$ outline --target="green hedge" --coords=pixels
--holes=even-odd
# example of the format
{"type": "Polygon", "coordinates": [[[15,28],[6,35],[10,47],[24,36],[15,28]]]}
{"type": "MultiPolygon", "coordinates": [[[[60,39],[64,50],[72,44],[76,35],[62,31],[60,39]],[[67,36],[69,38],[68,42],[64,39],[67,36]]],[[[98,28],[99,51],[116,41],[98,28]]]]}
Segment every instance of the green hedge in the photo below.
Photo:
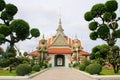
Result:
{"type": "Polygon", "coordinates": [[[23,76],[28,74],[31,73],[32,69],[31,66],[30,66],[27,64],[21,64],[17,66],[16,70],[16,74],[20,76],[23,76]]]}
{"type": "Polygon", "coordinates": [[[79,70],[84,71],[86,67],[86,65],[85,64],[80,64],[79,69],[79,70]]]}
{"type": "Polygon", "coordinates": [[[40,71],[40,66],[38,65],[34,65],[32,68],[32,70],[37,72],[40,71]]]}
{"type": "Polygon", "coordinates": [[[102,70],[102,66],[101,65],[97,63],[93,63],[93,64],[88,65],[85,70],[87,72],[91,74],[99,74],[102,70]]]}

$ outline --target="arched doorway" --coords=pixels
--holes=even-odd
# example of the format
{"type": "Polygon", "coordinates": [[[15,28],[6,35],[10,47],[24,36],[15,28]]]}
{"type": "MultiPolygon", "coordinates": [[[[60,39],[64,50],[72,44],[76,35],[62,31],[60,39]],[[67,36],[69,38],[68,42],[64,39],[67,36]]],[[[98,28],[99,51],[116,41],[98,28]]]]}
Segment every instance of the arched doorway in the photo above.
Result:
{"type": "Polygon", "coordinates": [[[55,61],[54,59],[55,63],[55,66],[65,66],[65,56],[63,55],[55,55],[55,61]]]}

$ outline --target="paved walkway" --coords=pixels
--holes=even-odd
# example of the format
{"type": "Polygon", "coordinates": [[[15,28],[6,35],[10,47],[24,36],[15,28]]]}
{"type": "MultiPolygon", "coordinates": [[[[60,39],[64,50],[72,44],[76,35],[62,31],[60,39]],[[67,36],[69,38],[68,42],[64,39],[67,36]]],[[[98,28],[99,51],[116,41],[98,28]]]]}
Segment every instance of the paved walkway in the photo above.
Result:
{"type": "Polygon", "coordinates": [[[86,76],[78,71],[68,68],[62,67],[56,67],[51,69],[50,69],[46,71],[45,72],[38,75],[32,78],[31,80],[94,80],[90,78],[91,77],[86,76]]]}

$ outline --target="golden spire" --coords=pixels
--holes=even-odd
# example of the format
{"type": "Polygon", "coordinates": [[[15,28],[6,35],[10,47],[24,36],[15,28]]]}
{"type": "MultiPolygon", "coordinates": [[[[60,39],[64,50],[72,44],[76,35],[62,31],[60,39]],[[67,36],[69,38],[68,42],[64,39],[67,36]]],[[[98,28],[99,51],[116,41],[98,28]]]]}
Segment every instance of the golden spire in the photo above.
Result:
{"type": "Polygon", "coordinates": [[[57,33],[56,35],[63,34],[61,35],[65,36],[64,31],[63,33],[64,29],[62,27],[61,15],[61,11],[59,9],[59,19],[58,28],[56,29],[57,33]]]}
{"type": "Polygon", "coordinates": [[[59,23],[58,27],[56,31],[59,32],[63,32],[64,30],[62,27],[61,17],[60,19],[59,17],[59,23]]]}

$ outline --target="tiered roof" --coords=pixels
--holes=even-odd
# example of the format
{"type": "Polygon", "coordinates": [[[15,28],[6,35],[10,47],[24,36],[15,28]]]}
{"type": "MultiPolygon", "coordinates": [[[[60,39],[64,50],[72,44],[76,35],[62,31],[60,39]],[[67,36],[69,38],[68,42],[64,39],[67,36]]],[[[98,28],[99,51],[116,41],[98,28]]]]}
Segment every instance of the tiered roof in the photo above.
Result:
{"type": "MultiPolygon", "coordinates": [[[[46,46],[47,44],[48,52],[46,53],[51,54],[72,54],[73,53],[71,47],[72,49],[72,47],[75,42],[74,42],[76,38],[74,39],[69,38],[69,37],[64,34],[64,29],[62,27],[61,19],[59,19],[59,23],[58,27],[56,31],[57,31],[56,35],[51,37],[52,38],[47,38],[49,39],[45,40],[46,46]]],[[[84,56],[89,55],[89,53],[84,51],[81,51],[80,54],[82,55],[86,55],[84,56]]],[[[36,55],[40,53],[36,50],[36,51],[30,53],[30,55],[36,55]]],[[[80,42],[79,38],[77,43],[81,45],[81,40],[80,42]]],[[[41,45],[41,39],[39,42],[39,45],[41,45]]]]}

